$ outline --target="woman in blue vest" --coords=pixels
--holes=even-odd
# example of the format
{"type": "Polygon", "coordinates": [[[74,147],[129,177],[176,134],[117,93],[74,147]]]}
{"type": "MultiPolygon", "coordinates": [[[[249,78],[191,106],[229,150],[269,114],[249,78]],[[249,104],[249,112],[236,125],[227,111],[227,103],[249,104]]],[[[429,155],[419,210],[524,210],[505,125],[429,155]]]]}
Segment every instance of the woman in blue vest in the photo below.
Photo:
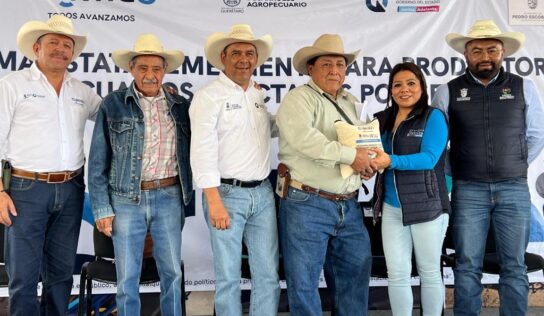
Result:
{"type": "Polygon", "coordinates": [[[386,170],[378,178],[376,185],[377,200],[374,206],[374,214],[377,220],[381,217],[383,245],[388,273],[388,290],[392,312],[396,316],[412,315],[413,300],[411,288],[412,251],[414,251],[421,284],[422,307],[426,315],[440,315],[443,307],[444,293],[440,267],[441,248],[448,223],[450,209],[444,171],[446,146],[448,137],[448,129],[445,117],[441,111],[429,106],[427,88],[424,76],[419,67],[412,63],[400,63],[394,67],[389,78],[388,97],[388,105],[384,111],[378,113],[374,116],[379,120],[384,151],[376,150],[377,157],[373,160],[377,168],[386,170]]]}

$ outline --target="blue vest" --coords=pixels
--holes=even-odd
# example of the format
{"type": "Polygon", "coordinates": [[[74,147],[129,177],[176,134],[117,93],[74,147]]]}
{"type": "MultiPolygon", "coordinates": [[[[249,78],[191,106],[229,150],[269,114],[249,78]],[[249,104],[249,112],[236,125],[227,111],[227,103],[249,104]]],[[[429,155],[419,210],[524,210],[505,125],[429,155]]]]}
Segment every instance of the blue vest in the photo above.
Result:
{"type": "Polygon", "coordinates": [[[527,177],[527,159],[528,153],[526,137],[526,104],[523,93],[523,79],[516,75],[506,72],[501,68],[498,78],[486,87],[477,82],[468,72],[448,83],[450,98],[449,102],[450,150],[450,158],[453,179],[492,182],[521,177],[527,177]]]}
{"type": "MultiPolygon", "coordinates": [[[[450,213],[450,206],[444,170],[446,149],[445,149],[433,170],[394,170],[396,187],[401,205],[403,217],[403,225],[407,225],[425,222],[432,220],[444,213],[450,213]]],[[[415,109],[397,128],[392,144],[393,152],[397,155],[402,155],[419,153],[421,149],[421,143],[428,117],[433,110],[440,111],[430,107],[422,109],[415,109]]],[[[379,119],[382,135],[385,131],[384,128],[389,120],[396,120],[391,107],[374,115],[379,119]]],[[[381,211],[383,200],[383,175],[379,175],[376,185],[376,194],[377,202],[375,206],[381,211]]]]}

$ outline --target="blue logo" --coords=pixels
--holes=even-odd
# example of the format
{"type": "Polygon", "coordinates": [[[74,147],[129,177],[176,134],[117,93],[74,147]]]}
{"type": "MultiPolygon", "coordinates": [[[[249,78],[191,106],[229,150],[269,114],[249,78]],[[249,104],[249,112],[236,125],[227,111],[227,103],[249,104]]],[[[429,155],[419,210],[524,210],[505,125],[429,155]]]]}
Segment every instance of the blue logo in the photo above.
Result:
{"type": "Polygon", "coordinates": [[[387,6],[388,0],[375,0],[375,4],[372,3],[372,0],[366,0],[366,5],[368,8],[370,10],[374,12],[385,12],[385,7],[387,6]]]}
{"type": "MultiPolygon", "coordinates": [[[[61,0],[59,3],[59,5],[66,8],[74,6],[74,3],[72,3],[76,0],[61,0]]],[[[156,0],[125,0],[122,2],[136,2],[136,1],[141,3],[147,5],[153,4],[156,0]]],[[[95,1],[99,1],[101,0],[97,0],[95,1]]],[[[112,1],[114,0],[109,0],[112,1]]]]}
{"type": "Polygon", "coordinates": [[[68,8],[68,7],[72,7],[74,4],[71,2],[64,2],[66,1],[70,1],[68,0],[62,0],[59,4],[60,6],[68,8]]]}

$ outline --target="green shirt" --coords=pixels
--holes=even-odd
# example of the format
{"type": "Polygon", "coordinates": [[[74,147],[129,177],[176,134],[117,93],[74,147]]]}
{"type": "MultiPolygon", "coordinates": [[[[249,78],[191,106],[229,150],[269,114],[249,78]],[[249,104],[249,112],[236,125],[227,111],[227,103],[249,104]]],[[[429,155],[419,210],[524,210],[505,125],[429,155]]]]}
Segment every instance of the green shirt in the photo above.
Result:
{"type": "MultiPolygon", "coordinates": [[[[276,121],[279,128],[279,159],[290,168],[291,178],[309,186],[332,193],[343,194],[352,192],[360,188],[362,181],[357,173],[344,180],[340,172],[340,163],[351,165],[355,158],[356,150],[339,143],[334,125],[335,121],[343,119],[333,104],[322,95],[324,92],[311,79],[308,84],[312,87],[300,86],[290,91],[284,98],[277,112],[276,121]]],[[[336,101],[348,116],[354,124],[361,124],[356,115],[355,104],[358,100],[351,94],[343,89],[338,92],[336,101]]],[[[334,100],[332,96],[328,96],[334,100]]]]}

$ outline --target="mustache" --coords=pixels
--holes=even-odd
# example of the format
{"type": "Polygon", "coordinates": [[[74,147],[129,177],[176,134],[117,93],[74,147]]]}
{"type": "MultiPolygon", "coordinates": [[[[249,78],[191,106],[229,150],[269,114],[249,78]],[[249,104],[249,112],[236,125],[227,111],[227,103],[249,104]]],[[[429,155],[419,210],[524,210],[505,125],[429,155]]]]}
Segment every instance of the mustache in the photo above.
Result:
{"type": "Polygon", "coordinates": [[[144,84],[157,84],[158,82],[158,80],[156,79],[143,79],[142,82],[144,84]]]}
{"type": "Polygon", "coordinates": [[[55,52],[57,53],[53,53],[49,56],[54,58],[58,57],[63,58],[65,60],[69,59],[68,58],[64,53],[60,52],[55,52]]]}

